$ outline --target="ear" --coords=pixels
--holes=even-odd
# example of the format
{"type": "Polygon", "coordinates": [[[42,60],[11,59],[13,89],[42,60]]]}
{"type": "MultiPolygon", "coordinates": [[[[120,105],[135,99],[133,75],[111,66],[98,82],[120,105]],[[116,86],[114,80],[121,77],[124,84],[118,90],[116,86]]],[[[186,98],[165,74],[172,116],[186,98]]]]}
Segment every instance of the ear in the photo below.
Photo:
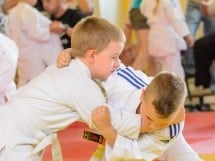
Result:
{"type": "Polygon", "coordinates": [[[86,54],[86,58],[87,60],[90,64],[94,63],[95,56],[96,54],[96,50],[92,49],[89,49],[86,54]]]}

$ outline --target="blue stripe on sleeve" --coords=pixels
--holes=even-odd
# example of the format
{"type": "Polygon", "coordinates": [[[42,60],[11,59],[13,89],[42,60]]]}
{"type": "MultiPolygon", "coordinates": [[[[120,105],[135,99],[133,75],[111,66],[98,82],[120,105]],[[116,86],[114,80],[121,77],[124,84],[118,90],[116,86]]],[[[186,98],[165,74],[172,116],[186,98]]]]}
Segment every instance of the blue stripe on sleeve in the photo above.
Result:
{"type": "Polygon", "coordinates": [[[134,73],[134,71],[132,71],[132,70],[128,68],[122,69],[119,68],[117,71],[117,74],[123,78],[128,82],[138,89],[142,89],[140,88],[147,86],[148,84],[134,73]]]}
{"type": "Polygon", "coordinates": [[[180,133],[180,123],[178,124],[174,124],[169,126],[170,139],[171,138],[172,138],[180,133]]]}
{"type": "Polygon", "coordinates": [[[174,137],[177,133],[176,124],[173,124],[174,130],[174,137]]]}
{"type": "Polygon", "coordinates": [[[172,130],[172,126],[170,124],[169,128],[170,134],[170,138],[173,138],[172,130]]]}
{"type": "Polygon", "coordinates": [[[180,124],[176,124],[178,125],[178,135],[180,132],[180,124]]]}

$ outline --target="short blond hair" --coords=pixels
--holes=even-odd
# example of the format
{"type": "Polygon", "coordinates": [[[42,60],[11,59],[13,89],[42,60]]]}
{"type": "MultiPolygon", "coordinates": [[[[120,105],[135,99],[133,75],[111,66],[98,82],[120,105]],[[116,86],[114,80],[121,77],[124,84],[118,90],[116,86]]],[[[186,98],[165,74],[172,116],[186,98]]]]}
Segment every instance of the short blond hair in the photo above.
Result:
{"type": "Polygon", "coordinates": [[[91,49],[95,49],[98,53],[99,52],[106,48],[111,41],[113,41],[125,43],[125,36],[122,30],[118,27],[110,23],[109,21],[102,18],[96,17],[87,17],[82,20],[77,24],[75,26],[72,31],[71,41],[72,53],[71,53],[73,57],[74,57],[78,56],[83,57],[87,51],[91,49]]]}
{"type": "Polygon", "coordinates": [[[162,72],[158,74],[157,74],[149,85],[146,89],[146,93],[150,98],[152,95],[152,103],[155,108],[156,113],[162,118],[167,118],[172,114],[179,108],[184,105],[185,100],[187,95],[187,90],[186,85],[183,79],[182,79],[177,75],[173,73],[169,72],[162,72]]]}

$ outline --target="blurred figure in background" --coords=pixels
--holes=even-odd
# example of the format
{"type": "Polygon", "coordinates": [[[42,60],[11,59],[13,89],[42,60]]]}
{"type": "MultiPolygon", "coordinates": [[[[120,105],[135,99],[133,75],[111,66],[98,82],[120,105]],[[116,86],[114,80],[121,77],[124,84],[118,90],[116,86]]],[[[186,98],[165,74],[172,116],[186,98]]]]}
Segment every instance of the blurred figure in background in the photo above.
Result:
{"type": "Polygon", "coordinates": [[[68,0],[68,2],[71,8],[79,10],[83,15],[84,16],[89,16],[93,14],[94,8],[94,0],[68,0]]]}
{"type": "Polygon", "coordinates": [[[66,0],[42,0],[43,4],[43,7],[48,14],[50,15],[50,19],[53,21],[57,21],[61,23],[65,26],[65,30],[60,34],[62,44],[64,48],[64,49],[72,47],[71,46],[71,39],[72,29],[75,25],[78,22],[84,17],[82,13],[78,10],[69,8],[68,4],[66,0]]]}
{"type": "Polygon", "coordinates": [[[181,62],[181,51],[187,49],[187,46],[192,47],[194,42],[193,38],[190,34],[188,27],[184,19],[183,13],[180,5],[178,0],[159,0],[154,1],[150,0],[144,0],[141,5],[141,10],[143,14],[147,17],[147,21],[150,27],[149,34],[149,54],[154,57],[156,61],[158,72],[162,71],[166,71],[173,72],[179,75],[184,79],[185,77],[184,71],[181,62]]]}
{"type": "Polygon", "coordinates": [[[6,0],[0,0],[0,32],[6,34],[6,29],[7,21],[6,14],[7,14],[9,9],[16,5],[17,1],[15,0],[10,0],[4,1],[6,0]]]}
{"type": "MultiPolygon", "coordinates": [[[[202,0],[187,0],[186,10],[185,13],[186,21],[187,23],[192,36],[195,37],[198,29],[201,23],[203,23],[203,35],[207,35],[213,33],[215,33],[215,16],[208,17],[203,14],[202,13],[200,7],[200,1],[202,0]]],[[[192,76],[195,72],[195,64],[193,56],[193,49],[191,48],[189,48],[187,52],[183,57],[183,60],[185,65],[185,69],[188,74],[192,74],[192,76]]]]}
{"type": "Polygon", "coordinates": [[[62,49],[62,44],[61,46],[60,38],[58,34],[65,30],[64,26],[60,22],[55,22],[51,23],[49,19],[43,15],[36,9],[32,7],[36,2],[36,0],[18,0],[17,5],[11,9],[8,15],[8,34],[11,39],[15,41],[19,50],[18,69],[18,87],[19,87],[27,83],[33,78],[39,74],[48,66],[56,61],[57,56],[62,49]]]}
{"type": "Polygon", "coordinates": [[[132,54],[131,60],[132,58],[133,63],[131,64],[134,69],[139,70],[144,70],[147,74],[152,76],[156,74],[156,71],[155,71],[153,58],[149,56],[148,51],[148,38],[149,26],[148,26],[146,17],[141,14],[140,9],[140,5],[142,1],[143,0],[133,0],[129,11],[129,17],[124,27],[124,31],[127,39],[124,52],[136,52],[136,55],[132,54]],[[132,44],[131,33],[133,29],[135,32],[136,40],[135,44],[132,44]]]}
{"type": "MultiPolygon", "coordinates": [[[[65,0],[69,6],[69,8],[75,9],[81,12],[84,17],[88,16],[93,14],[94,7],[94,3],[93,0],[65,0]]],[[[38,0],[36,4],[33,6],[36,8],[40,11],[44,11],[46,9],[44,9],[42,0],[38,0]]]]}
{"type": "MultiPolygon", "coordinates": [[[[214,54],[215,48],[215,33],[211,33],[211,34],[206,35],[197,40],[194,46],[193,54],[195,62],[195,70],[196,68],[195,77],[195,88],[194,93],[205,95],[203,94],[210,94],[215,92],[215,64],[213,63],[215,59],[215,52],[214,54]]],[[[201,0],[201,10],[203,15],[207,17],[214,16],[215,14],[215,0],[201,0]]]]}
{"type": "Polygon", "coordinates": [[[0,34],[0,106],[4,104],[10,99],[11,95],[15,93],[16,89],[16,86],[14,80],[15,75],[17,66],[18,54],[18,49],[15,43],[7,37],[1,33],[0,34]]]}

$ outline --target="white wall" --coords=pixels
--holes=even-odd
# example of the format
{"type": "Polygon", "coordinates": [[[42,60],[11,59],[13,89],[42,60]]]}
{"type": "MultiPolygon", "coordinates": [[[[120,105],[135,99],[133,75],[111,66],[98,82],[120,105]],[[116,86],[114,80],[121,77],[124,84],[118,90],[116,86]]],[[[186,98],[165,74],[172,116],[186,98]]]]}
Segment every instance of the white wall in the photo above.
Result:
{"type": "Polygon", "coordinates": [[[119,23],[118,22],[118,15],[117,17],[119,10],[119,5],[118,7],[119,0],[99,0],[99,10],[100,16],[107,19],[111,22],[115,24],[119,23]]]}

